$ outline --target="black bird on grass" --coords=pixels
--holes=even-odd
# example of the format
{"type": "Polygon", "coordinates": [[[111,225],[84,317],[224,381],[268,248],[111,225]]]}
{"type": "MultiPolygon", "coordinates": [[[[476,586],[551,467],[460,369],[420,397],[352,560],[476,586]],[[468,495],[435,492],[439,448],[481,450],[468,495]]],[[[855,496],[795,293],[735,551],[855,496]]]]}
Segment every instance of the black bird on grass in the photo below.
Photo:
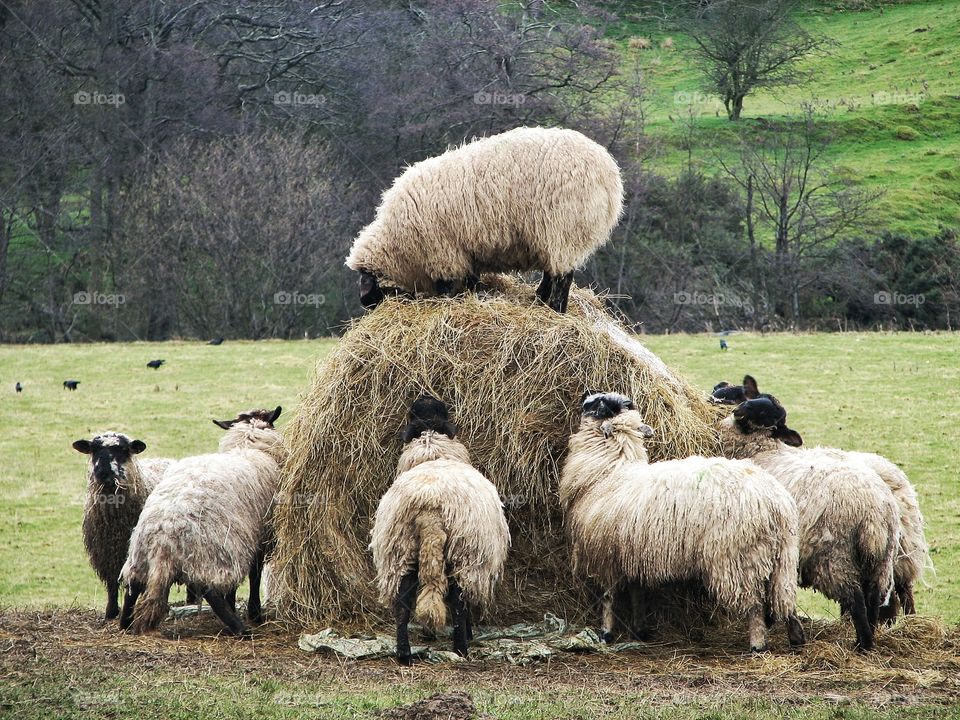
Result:
{"type": "Polygon", "coordinates": [[[80,381],[76,380],[65,380],[63,383],[63,387],[71,391],[75,391],[80,383],[80,381]]]}
{"type": "Polygon", "coordinates": [[[728,349],[728,345],[725,339],[721,338],[719,342],[720,342],[720,349],[724,351],[728,349]]]}
{"type": "Polygon", "coordinates": [[[165,363],[165,360],[161,359],[155,359],[157,360],[152,360],[147,363],[146,366],[155,369],[159,369],[161,365],[165,363]]]}
{"type": "Polygon", "coordinates": [[[17,393],[21,393],[23,388],[22,384],[18,381],[17,381],[15,385],[15,390],[17,393]]]}
{"type": "Polygon", "coordinates": [[[224,342],[224,338],[222,337],[218,337],[211,340],[206,344],[210,345],[217,346],[222,344],[224,342]]]}

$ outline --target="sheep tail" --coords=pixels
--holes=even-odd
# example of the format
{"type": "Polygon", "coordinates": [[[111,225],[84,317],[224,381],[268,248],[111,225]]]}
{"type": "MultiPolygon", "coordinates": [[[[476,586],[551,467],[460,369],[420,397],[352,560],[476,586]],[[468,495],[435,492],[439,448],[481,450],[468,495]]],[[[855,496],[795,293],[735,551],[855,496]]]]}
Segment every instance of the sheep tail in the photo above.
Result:
{"type": "Polygon", "coordinates": [[[797,578],[797,570],[799,559],[798,543],[796,533],[791,533],[784,539],[774,563],[768,586],[769,590],[768,603],[774,620],[785,620],[796,612],[797,578]]]}
{"type": "Polygon", "coordinates": [[[173,583],[174,570],[173,565],[167,552],[161,549],[151,561],[147,576],[146,588],[136,604],[131,629],[134,633],[141,633],[155,629],[166,617],[169,611],[168,598],[170,588],[173,583]]]}
{"type": "Polygon", "coordinates": [[[418,514],[414,521],[415,528],[418,538],[418,577],[419,587],[415,611],[417,620],[427,628],[437,631],[444,627],[447,621],[446,595],[448,583],[446,573],[445,551],[447,536],[441,516],[435,511],[426,511],[418,514]]]}
{"type": "Polygon", "coordinates": [[[894,567],[900,534],[899,521],[895,513],[887,513],[886,523],[879,518],[865,520],[860,526],[858,540],[858,550],[864,574],[864,581],[875,585],[880,594],[880,604],[886,603],[894,586],[894,567]]]}

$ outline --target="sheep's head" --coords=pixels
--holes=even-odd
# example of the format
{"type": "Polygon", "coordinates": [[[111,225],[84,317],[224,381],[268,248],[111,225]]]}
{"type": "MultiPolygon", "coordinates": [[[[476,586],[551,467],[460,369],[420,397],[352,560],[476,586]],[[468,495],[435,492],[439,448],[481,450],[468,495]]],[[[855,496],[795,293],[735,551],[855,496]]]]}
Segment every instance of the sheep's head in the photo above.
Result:
{"type": "Polygon", "coordinates": [[[589,419],[598,424],[603,434],[608,437],[618,430],[626,430],[640,437],[647,439],[653,437],[654,431],[650,426],[645,424],[636,409],[632,400],[627,396],[617,393],[591,392],[587,391],[582,398],[581,416],[583,420],[589,419]]]}
{"type": "Polygon", "coordinates": [[[112,432],[107,432],[96,436],[91,440],[80,439],[74,442],[71,446],[79,452],[90,455],[91,468],[93,478],[106,488],[123,488],[126,477],[126,463],[130,460],[131,456],[143,452],[146,448],[145,443],[139,440],[131,440],[123,434],[112,432]]]}
{"type": "Polygon", "coordinates": [[[725,404],[736,405],[751,399],[755,399],[762,396],[759,392],[756,380],[751,375],[745,375],[743,379],[743,384],[738,386],[734,386],[727,382],[721,382],[714,386],[711,397],[716,403],[725,404]]]}
{"type": "Polygon", "coordinates": [[[212,422],[223,429],[228,430],[236,424],[243,423],[254,424],[259,426],[273,428],[276,420],[279,416],[282,410],[281,406],[277,406],[274,410],[260,409],[253,409],[239,413],[235,419],[229,420],[212,420],[212,422]]]}
{"type": "Polygon", "coordinates": [[[786,426],[786,410],[774,396],[764,394],[757,398],[748,400],[738,405],[733,414],[735,425],[740,432],[748,435],[760,432],[769,432],[770,437],[780,440],[786,444],[797,448],[803,444],[800,434],[786,426]]]}
{"type": "Polygon", "coordinates": [[[358,283],[359,299],[362,306],[367,309],[373,309],[377,306],[388,296],[408,296],[412,297],[411,293],[396,287],[381,285],[379,279],[371,273],[365,270],[360,270],[359,274],[358,283]]]}
{"type": "Polygon", "coordinates": [[[409,414],[408,421],[401,434],[401,439],[405,444],[417,438],[425,432],[430,431],[444,434],[453,439],[456,435],[457,430],[454,424],[450,422],[447,406],[441,401],[429,395],[423,395],[412,404],[409,414]]]}

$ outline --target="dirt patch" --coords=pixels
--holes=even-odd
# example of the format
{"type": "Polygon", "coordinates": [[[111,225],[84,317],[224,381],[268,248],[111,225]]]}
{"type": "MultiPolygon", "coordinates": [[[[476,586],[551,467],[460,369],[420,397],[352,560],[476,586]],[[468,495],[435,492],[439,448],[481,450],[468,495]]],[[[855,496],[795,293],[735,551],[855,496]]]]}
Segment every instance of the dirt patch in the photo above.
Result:
{"type": "Polygon", "coordinates": [[[563,654],[547,662],[521,667],[501,663],[469,661],[465,663],[400,667],[391,659],[348,662],[335,656],[303,652],[297,648],[298,634],[274,622],[257,627],[251,642],[220,635],[222,625],[208,613],[165,623],[158,634],[127,636],[93,610],[31,611],[0,610],[0,675],[5,682],[27,687],[50,673],[70,672],[73,687],[99,686],[134,669],[140,677],[167,674],[193,679],[252,677],[285,685],[322,682],[332,696],[393,688],[409,695],[410,691],[465,690],[477,700],[479,692],[491,696],[589,695],[599,701],[641,696],[647,703],[671,705],[694,701],[777,698],[779,702],[794,704],[828,701],[860,703],[875,706],[960,703],[960,626],[947,627],[935,619],[913,616],[879,632],[877,650],[863,655],[850,650],[854,636],[847,623],[804,622],[809,642],[800,652],[790,652],[781,633],[772,632],[771,652],[756,656],[740,652],[742,628],[710,630],[702,642],[666,635],[642,650],[610,655],[563,654]]]}
{"type": "Polygon", "coordinates": [[[467,693],[461,692],[437,694],[426,699],[407,705],[385,711],[380,716],[389,720],[474,720],[479,716],[472,699],[467,693]]]}

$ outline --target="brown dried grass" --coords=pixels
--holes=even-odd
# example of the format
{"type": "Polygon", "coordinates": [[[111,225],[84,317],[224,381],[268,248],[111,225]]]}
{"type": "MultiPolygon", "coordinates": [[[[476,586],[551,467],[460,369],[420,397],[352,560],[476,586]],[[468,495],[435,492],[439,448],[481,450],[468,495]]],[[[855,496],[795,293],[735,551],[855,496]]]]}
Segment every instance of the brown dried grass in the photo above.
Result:
{"type": "Polygon", "coordinates": [[[659,432],[650,445],[651,460],[720,453],[713,422],[718,411],[696,390],[631,339],[590,290],[572,289],[569,313],[561,315],[536,303],[532,287],[500,276],[486,278],[493,291],[453,299],[389,300],[356,323],[324,361],[286,432],[290,455],[282,475],[276,516],[275,595],[280,618],[301,625],[358,623],[375,624],[388,615],[375,601],[372,566],[367,551],[371,519],[381,496],[392,481],[401,447],[398,436],[411,402],[425,391],[448,402],[476,467],[496,484],[505,503],[514,542],[504,579],[487,620],[496,624],[541,617],[546,610],[581,622],[590,608],[580,580],[572,578],[557,497],[558,474],[584,389],[620,391],[633,397],[646,420],[659,432]]]}

